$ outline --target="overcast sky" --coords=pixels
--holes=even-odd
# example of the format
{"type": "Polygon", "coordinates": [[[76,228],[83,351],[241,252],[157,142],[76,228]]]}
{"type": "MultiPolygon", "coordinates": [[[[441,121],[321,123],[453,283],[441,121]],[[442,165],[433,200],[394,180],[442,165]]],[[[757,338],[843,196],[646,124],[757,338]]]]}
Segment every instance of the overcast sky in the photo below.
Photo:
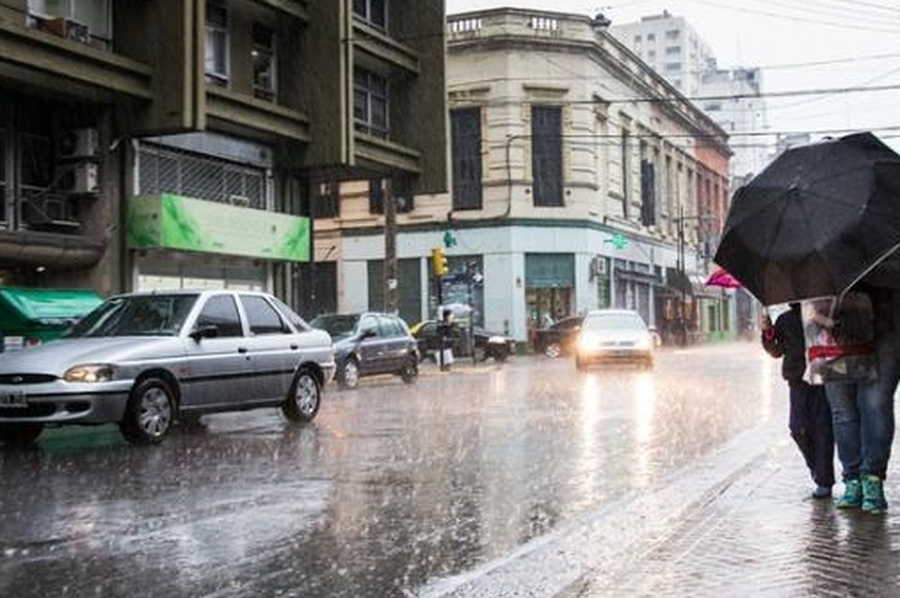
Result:
{"type": "Polygon", "coordinates": [[[616,24],[638,21],[641,16],[659,14],[666,10],[675,16],[684,17],[713,50],[720,68],[757,66],[763,68],[763,93],[776,94],[822,90],[893,86],[885,91],[772,96],[768,98],[770,132],[810,132],[815,140],[830,132],[841,134],[844,129],[870,130],[900,152],[900,0],[685,0],[624,0],[620,1],[560,0],[553,2],[530,0],[446,0],[447,14],[506,6],[537,9],[593,16],[600,11],[616,24]]]}

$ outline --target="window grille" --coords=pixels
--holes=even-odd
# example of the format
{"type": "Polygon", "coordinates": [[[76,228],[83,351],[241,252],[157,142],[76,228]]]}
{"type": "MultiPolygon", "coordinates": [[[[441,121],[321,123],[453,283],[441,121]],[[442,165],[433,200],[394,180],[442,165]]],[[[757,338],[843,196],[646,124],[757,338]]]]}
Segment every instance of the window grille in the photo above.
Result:
{"type": "Polygon", "coordinates": [[[264,169],[252,167],[211,156],[203,156],[180,150],[148,144],[140,144],[138,170],[139,194],[155,194],[170,193],[198,199],[261,209],[267,209],[266,192],[266,173],[264,169]]]}

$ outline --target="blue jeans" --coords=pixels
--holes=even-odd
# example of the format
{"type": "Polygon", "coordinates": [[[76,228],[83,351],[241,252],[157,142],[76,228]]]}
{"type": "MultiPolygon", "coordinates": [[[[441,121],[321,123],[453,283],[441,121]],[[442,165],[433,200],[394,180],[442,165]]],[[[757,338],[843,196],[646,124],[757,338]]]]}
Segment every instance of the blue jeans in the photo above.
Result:
{"type": "Polygon", "coordinates": [[[868,473],[885,479],[895,430],[894,407],[894,395],[900,376],[900,353],[894,345],[892,337],[878,339],[876,346],[878,366],[878,379],[871,381],[849,382],[825,382],[826,395],[831,408],[834,434],[839,459],[842,464],[842,480],[855,479],[868,473]]]}

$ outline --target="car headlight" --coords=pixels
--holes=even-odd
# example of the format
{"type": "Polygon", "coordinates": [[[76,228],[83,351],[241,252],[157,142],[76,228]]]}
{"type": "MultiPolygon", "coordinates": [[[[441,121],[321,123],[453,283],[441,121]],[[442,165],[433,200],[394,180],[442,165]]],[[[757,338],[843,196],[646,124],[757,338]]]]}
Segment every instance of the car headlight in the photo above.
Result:
{"type": "Polygon", "coordinates": [[[498,336],[489,336],[488,341],[488,343],[493,344],[502,344],[500,345],[506,344],[506,340],[504,337],[498,336]]]}
{"type": "Polygon", "coordinates": [[[588,351],[594,348],[597,343],[597,338],[595,334],[583,332],[578,336],[578,340],[577,342],[579,350],[584,351],[588,351]]]}
{"type": "Polygon", "coordinates": [[[114,374],[114,370],[112,366],[105,364],[86,364],[72,367],[63,374],[63,379],[69,382],[74,382],[91,383],[112,381],[114,374]]]}

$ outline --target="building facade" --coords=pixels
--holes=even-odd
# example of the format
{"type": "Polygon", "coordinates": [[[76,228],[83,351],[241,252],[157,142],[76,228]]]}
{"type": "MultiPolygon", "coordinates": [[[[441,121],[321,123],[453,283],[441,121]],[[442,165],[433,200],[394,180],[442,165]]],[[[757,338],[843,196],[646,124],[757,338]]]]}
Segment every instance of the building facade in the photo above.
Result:
{"type": "MultiPolygon", "coordinates": [[[[432,248],[441,246],[448,257],[450,275],[443,278],[442,301],[469,298],[478,322],[523,341],[544,321],[607,306],[635,308],[671,343],[684,333],[691,340],[727,335],[732,321],[720,290],[703,286],[710,256],[708,249],[724,222],[729,191],[727,133],[595,20],[583,16],[535,10],[497,9],[448,16],[447,81],[450,122],[451,194],[419,194],[413,211],[399,215],[396,240],[400,291],[399,312],[408,322],[435,315],[437,292],[428,261],[432,248]]],[[[373,194],[363,186],[343,192],[341,221],[316,222],[320,240],[329,228],[341,244],[339,307],[347,311],[379,305],[379,280],[385,268],[383,221],[372,209],[373,194]]]]}
{"type": "Polygon", "coordinates": [[[329,191],[345,180],[376,180],[410,195],[447,190],[443,2],[351,0],[169,0],[158,2],[0,0],[0,277],[4,284],[55,287],[90,287],[103,294],[136,289],[199,286],[238,286],[271,290],[301,309],[313,310],[336,284],[334,248],[327,238],[319,240],[311,220],[335,208],[329,191]]]}

